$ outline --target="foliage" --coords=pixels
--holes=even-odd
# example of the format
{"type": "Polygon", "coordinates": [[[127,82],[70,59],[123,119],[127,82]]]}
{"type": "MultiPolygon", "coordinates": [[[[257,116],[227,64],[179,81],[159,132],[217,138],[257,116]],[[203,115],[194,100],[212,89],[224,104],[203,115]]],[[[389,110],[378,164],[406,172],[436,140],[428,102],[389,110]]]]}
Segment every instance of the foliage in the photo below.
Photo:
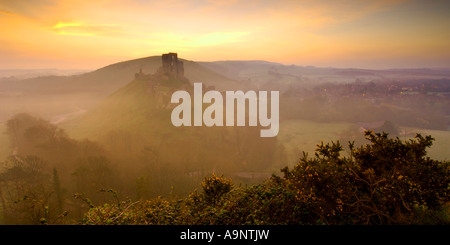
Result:
{"type": "Polygon", "coordinates": [[[227,193],[232,189],[233,185],[231,179],[226,179],[222,177],[217,177],[214,173],[209,177],[205,178],[203,182],[201,184],[203,191],[204,198],[206,202],[215,206],[222,196],[227,193]]]}
{"type": "Polygon", "coordinates": [[[170,202],[161,197],[150,200],[131,202],[130,200],[126,201],[118,201],[112,204],[106,202],[103,206],[92,207],[86,214],[81,221],[82,224],[93,225],[109,225],[113,224],[118,225],[165,225],[181,223],[184,216],[179,202],[170,202]]]}
{"type": "Polygon", "coordinates": [[[200,193],[196,190],[186,197],[182,198],[175,196],[153,198],[141,195],[151,186],[143,180],[137,181],[140,193],[136,200],[126,199],[122,200],[117,191],[106,188],[116,182],[108,159],[100,156],[89,156],[79,159],[79,167],[71,173],[75,180],[77,193],[73,202],[64,197],[66,190],[55,167],[49,168],[47,162],[38,157],[14,155],[2,164],[4,168],[0,176],[0,194],[3,210],[3,216],[7,223],[24,224],[54,224],[69,223],[66,210],[69,204],[75,208],[71,210],[85,215],[71,214],[73,219],[78,216],[80,224],[102,225],[111,224],[129,225],[144,224],[233,225],[250,224],[429,224],[449,224],[449,162],[430,159],[426,151],[432,144],[434,138],[417,134],[415,138],[403,142],[398,138],[389,138],[387,134],[368,131],[365,135],[369,143],[356,148],[354,142],[348,145],[350,154],[342,156],[343,147],[340,142],[318,143],[315,155],[311,159],[305,152],[293,169],[281,168],[282,176],[273,176],[264,183],[247,187],[235,186],[230,179],[213,174],[203,179],[200,193]],[[98,194],[99,190],[113,197],[107,198],[98,194]]]}
{"type": "Polygon", "coordinates": [[[449,180],[449,163],[436,161],[426,157],[426,148],[430,147],[433,139],[429,136],[424,137],[419,134],[413,139],[403,142],[396,138],[391,140],[386,133],[376,133],[369,131],[365,134],[370,143],[355,149],[353,142],[348,144],[352,155],[343,158],[340,153],[343,149],[339,142],[328,144],[318,144],[314,158],[308,158],[306,153],[293,169],[283,168],[283,177],[273,176],[263,184],[246,187],[235,187],[230,180],[213,174],[201,183],[202,192],[193,191],[187,198],[176,200],[168,200],[161,197],[151,200],[134,203],[129,202],[124,206],[108,204],[90,209],[83,220],[82,224],[194,224],[198,225],[245,224],[448,224],[449,180]]]}
{"type": "Polygon", "coordinates": [[[424,137],[419,134],[413,139],[403,142],[398,139],[389,139],[386,133],[381,134],[368,131],[366,136],[370,143],[357,149],[350,143],[351,156],[348,158],[338,155],[342,148],[339,142],[325,145],[323,143],[319,145],[314,159],[307,159],[306,155],[292,170],[282,169],[285,175],[283,181],[289,189],[293,190],[300,202],[308,203],[312,207],[311,212],[322,222],[329,224],[397,224],[421,222],[418,220],[411,220],[416,214],[418,209],[425,210],[438,210],[449,201],[449,178],[448,174],[449,162],[439,162],[426,158],[426,148],[431,146],[433,139],[429,136],[424,137]]]}
{"type": "MultiPolygon", "coordinates": [[[[45,167],[45,162],[40,158],[33,156],[19,157],[21,156],[13,156],[3,163],[4,170],[0,174],[0,197],[2,206],[3,216],[7,224],[35,224],[33,225],[51,223],[55,224],[61,222],[61,219],[67,215],[67,213],[58,208],[52,207],[59,207],[63,200],[61,198],[62,190],[59,194],[54,195],[49,171],[45,167]]],[[[58,179],[56,171],[53,175],[54,180],[58,179]]]]}

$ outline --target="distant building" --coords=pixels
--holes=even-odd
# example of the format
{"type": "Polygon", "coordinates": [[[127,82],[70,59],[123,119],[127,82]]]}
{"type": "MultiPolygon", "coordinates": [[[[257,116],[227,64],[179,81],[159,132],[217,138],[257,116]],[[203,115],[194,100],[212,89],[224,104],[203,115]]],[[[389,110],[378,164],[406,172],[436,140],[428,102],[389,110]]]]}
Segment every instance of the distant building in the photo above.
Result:
{"type": "Polygon", "coordinates": [[[179,60],[178,61],[177,53],[168,53],[162,55],[162,66],[159,70],[163,73],[174,75],[177,78],[184,78],[184,71],[183,62],[179,60]]]}
{"type": "MultiPolygon", "coordinates": [[[[188,79],[184,77],[184,69],[182,61],[178,60],[177,53],[168,53],[166,54],[162,54],[162,66],[158,68],[154,74],[147,74],[143,73],[142,68],[139,69],[139,72],[135,73],[135,79],[138,80],[147,82],[147,93],[152,95],[156,101],[157,107],[162,108],[171,108],[177,105],[170,102],[171,94],[176,90],[184,88],[191,87],[188,79]]],[[[207,90],[207,87],[202,89],[207,90]]]]}
{"type": "Polygon", "coordinates": [[[162,54],[162,66],[158,69],[156,73],[152,75],[143,73],[141,68],[138,73],[135,73],[135,79],[146,80],[151,80],[152,76],[156,76],[167,75],[175,77],[177,79],[182,80],[186,80],[184,76],[184,68],[182,60],[178,60],[177,53],[168,53],[166,54],[162,54]]]}

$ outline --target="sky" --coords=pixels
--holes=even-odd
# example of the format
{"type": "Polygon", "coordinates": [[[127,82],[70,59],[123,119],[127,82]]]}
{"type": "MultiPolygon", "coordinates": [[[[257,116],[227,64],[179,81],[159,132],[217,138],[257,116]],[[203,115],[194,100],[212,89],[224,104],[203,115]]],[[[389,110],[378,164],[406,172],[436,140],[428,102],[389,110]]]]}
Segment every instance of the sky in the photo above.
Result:
{"type": "Polygon", "coordinates": [[[368,68],[374,69],[397,68],[450,68],[450,1],[430,0],[284,0],[273,1],[239,0],[171,0],[160,1],[130,0],[101,0],[95,1],[73,0],[0,0],[0,69],[38,69],[47,68],[70,69],[97,69],[113,63],[171,52],[177,52],[180,58],[197,61],[236,60],[265,60],[289,65],[293,64],[302,66],[368,68]]]}

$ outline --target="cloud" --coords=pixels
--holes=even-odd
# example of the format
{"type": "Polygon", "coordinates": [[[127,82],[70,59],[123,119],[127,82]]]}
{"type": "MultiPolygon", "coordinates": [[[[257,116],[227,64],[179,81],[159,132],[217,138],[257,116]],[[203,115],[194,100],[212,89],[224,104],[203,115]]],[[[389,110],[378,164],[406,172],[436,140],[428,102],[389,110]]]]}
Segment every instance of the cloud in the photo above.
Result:
{"type": "Polygon", "coordinates": [[[72,22],[59,22],[53,26],[53,30],[57,33],[63,35],[87,36],[102,35],[119,35],[123,33],[123,28],[119,25],[108,25],[88,24],[72,22]]]}

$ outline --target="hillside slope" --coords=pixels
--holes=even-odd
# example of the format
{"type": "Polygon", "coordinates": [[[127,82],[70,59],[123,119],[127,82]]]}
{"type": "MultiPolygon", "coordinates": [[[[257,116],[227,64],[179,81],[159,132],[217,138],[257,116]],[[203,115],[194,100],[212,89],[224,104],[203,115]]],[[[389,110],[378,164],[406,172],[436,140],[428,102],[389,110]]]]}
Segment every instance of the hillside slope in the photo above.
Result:
{"type": "Polygon", "coordinates": [[[200,177],[215,171],[222,173],[235,173],[244,171],[265,171],[271,166],[277,138],[259,138],[259,127],[174,127],[170,119],[173,106],[169,101],[173,91],[181,89],[190,89],[191,85],[172,77],[149,80],[141,79],[135,79],[110,95],[96,106],[84,114],[66,122],[61,125],[71,137],[78,139],[88,138],[100,142],[120,165],[134,165],[126,169],[138,169],[136,165],[157,171],[162,171],[161,167],[171,171],[200,177]]]}
{"type": "MultiPolygon", "coordinates": [[[[135,74],[141,70],[147,74],[153,74],[161,64],[161,56],[151,56],[112,64],[88,73],[69,76],[45,76],[26,79],[6,79],[0,80],[0,103],[2,106],[0,113],[0,121],[6,120],[15,114],[26,112],[50,120],[60,115],[92,108],[95,104],[108,96],[134,79],[135,74]]],[[[190,81],[203,83],[210,86],[214,86],[218,89],[223,90],[229,88],[237,89],[239,83],[213,71],[195,62],[184,60],[185,75],[190,81]]]]}
{"type": "MultiPolygon", "coordinates": [[[[0,81],[0,91],[19,92],[23,93],[36,94],[44,93],[48,94],[53,93],[65,93],[90,92],[100,96],[105,96],[110,94],[126,84],[133,79],[135,74],[141,69],[145,73],[152,74],[158,69],[161,64],[161,56],[152,56],[148,57],[121,62],[109,65],[91,72],[78,75],[66,76],[44,76],[20,80],[8,79],[0,81]]],[[[196,82],[202,82],[206,84],[222,87],[229,83],[235,86],[239,84],[238,83],[195,62],[181,59],[184,63],[185,71],[185,76],[190,80],[196,82]]]]}

